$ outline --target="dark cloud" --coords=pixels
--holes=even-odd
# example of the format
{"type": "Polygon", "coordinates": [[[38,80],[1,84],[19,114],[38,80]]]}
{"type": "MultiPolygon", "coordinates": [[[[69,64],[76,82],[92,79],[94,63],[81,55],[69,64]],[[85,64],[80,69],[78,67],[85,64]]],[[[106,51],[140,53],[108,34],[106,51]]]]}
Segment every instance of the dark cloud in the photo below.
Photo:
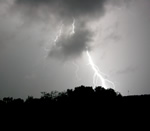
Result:
{"type": "Polygon", "coordinates": [[[65,30],[64,29],[62,35],[59,39],[56,44],[51,46],[48,56],[56,58],[63,60],[69,60],[73,58],[73,59],[81,56],[84,51],[88,48],[90,51],[90,42],[92,42],[93,36],[94,35],[92,31],[86,25],[87,22],[95,19],[100,17],[101,16],[105,13],[105,4],[108,0],[16,0],[14,5],[18,7],[16,8],[24,12],[23,13],[23,14],[32,20],[38,21],[40,16],[40,18],[44,19],[42,18],[52,19],[48,17],[53,14],[53,19],[59,20],[63,20],[63,24],[67,25],[66,26],[70,25],[74,17],[76,21],[76,27],[75,34],[69,37],[67,35],[69,34],[64,34],[65,30]]]}
{"type": "Polygon", "coordinates": [[[83,51],[87,50],[87,48],[90,49],[90,42],[92,42],[92,39],[93,33],[87,29],[80,26],[76,26],[75,32],[74,34],[70,36],[69,34],[65,34],[65,33],[61,35],[61,36],[56,43],[56,44],[53,45],[49,53],[49,56],[57,58],[64,60],[68,60],[76,58],[82,55],[83,51]]]}
{"type": "MultiPolygon", "coordinates": [[[[47,21],[52,21],[52,19],[56,19],[56,21],[58,21],[62,20],[63,22],[66,26],[70,25],[73,18],[78,22],[78,25],[76,25],[76,29],[75,34],[69,37],[68,38],[64,32],[63,33],[63,34],[56,44],[51,46],[48,56],[61,59],[62,60],[66,60],[74,58],[80,57],[82,54],[87,48],[90,49],[90,43],[92,42],[93,36],[94,34],[86,24],[90,21],[96,20],[97,19],[101,17],[106,12],[106,8],[105,8],[109,1],[112,5],[113,3],[114,5],[116,0],[105,0],[15,0],[14,8],[12,9],[17,10],[19,10],[23,16],[23,19],[28,18],[25,20],[30,21],[34,21],[36,22],[41,20],[44,21],[49,20],[47,21]]],[[[114,34],[110,34],[112,35],[108,36],[114,39],[120,39],[114,34]]],[[[56,32],[55,29],[54,32],[56,32]]],[[[123,0],[118,0],[121,1],[123,0]]]]}
{"type": "Polygon", "coordinates": [[[23,6],[24,6],[29,9],[26,10],[30,11],[31,15],[32,15],[33,12],[42,9],[40,10],[47,11],[52,11],[48,13],[52,13],[60,15],[58,16],[69,17],[78,17],[93,16],[98,13],[99,15],[103,13],[104,11],[104,4],[105,4],[107,0],[16,0],[16,4],[22,7],[23,6]]]}

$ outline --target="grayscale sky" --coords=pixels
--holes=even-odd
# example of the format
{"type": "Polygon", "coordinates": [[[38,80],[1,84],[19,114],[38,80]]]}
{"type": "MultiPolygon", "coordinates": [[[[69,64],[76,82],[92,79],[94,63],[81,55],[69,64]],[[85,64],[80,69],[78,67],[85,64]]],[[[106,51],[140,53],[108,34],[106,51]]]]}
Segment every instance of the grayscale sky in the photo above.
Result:
{"type": "MultiPolygon", "coordinates": [[[[101,72],[107,74],[107,79],[111,80],[115,85],[115,90],[120,92],[123,95],[150,94],[150,70],[147,68],[150,67],[150,55],[149,51],[150,47],[150,0],[0,0],[0,98],[11,96],[15,98],[26,98],[29,96],[40,97],[42,91],[49,92],[54,90],[61,91],[82,85],[89,86],[93,86],[93,76],[94,72],[88,62],[88,57],[85,51],[88,49],[93,61],[99,68],[101,72]],[[71,36],[68,35],[72,28],[73,20],[75,27],[75,33],[71,36]]],[[[99,80],[97,85],[101,85],[101,81],[99,80]]]]}

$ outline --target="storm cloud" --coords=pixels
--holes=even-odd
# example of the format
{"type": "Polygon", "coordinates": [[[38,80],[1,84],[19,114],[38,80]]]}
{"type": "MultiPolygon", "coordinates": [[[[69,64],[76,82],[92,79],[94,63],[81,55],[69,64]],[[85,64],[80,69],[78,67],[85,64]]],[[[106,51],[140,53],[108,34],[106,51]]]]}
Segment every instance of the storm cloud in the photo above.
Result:
{"type": "Polygon", "coordinates": [[[92,41],[92,39],[93,33],[87,29],[82,27],[78,25],[79,26],[74,26],[76,27],[75,29],[75,33],[71,35],[67,33],[63,33],[65,32],[64,30],[62,34],[56,43],[51,47],[49,54],[50,57],[55,57],[60,59],[64,61],[66,60],[70,60],[78,57],[82,55],[83,51],[87,50],[87,48],[90,49],[90,44],[92,41]]]}
{"type": "Polygon", "coordinates": [[[81,17],[94,16],[94,14],[100,14],[104,12],[104,6],[107,1],[108,0],[16,0],[16,4],[22,7],[29,8],[25,11],[29,11],[32,16],[33,11],[34,13],[38,11],[36,10],[47,11],[51,11],[48,13],[56,14],[62,17],[76,17],[74,18],[81,17]]]}
{"type": "MultiPolygon", "coordinates": [[[[75,22],[76,29],[75,34],[70,37],[66,37],[66,34],[63,33],[66,32],[66,28],[62,31],[62,35],[55,45],[53,44],[53,40],[55,36],[51,36],[51,40],[49,43],[50,46],[49,51],[47,56],[60,59],[61,60],[69,60],[80,57],[87,48],[91,51],[94,41],[93,39],[94,33],[88,25],[88,22],[93,21],[95,21],[101,18],[107,12],[106,7],[109,4],[113,6],[119,5],[120,7],[120,3],[124,2],[124,0],[72,0],[14,0],[14,3],[10,10],[15,13],[19,14],[20,18],[22,18],[25,25],[27,22],[27,26],[32,23],[34,24],[39,22],[49,24],[55,27],[60,21],[67,27],[71,25],[72,24],[72,20],[75,19],[76,23],[75,22]]],[[[55,34],[58,30],[54,29],[53,30],[53,34],[55,34]]],[[[111,37],[118,39],[115,35],[114,33],[111,37]]]]}
{"type": "Polygon", "coordinates": [[[48,56],[56,58],[63,60],[70,60],[81,56],[82,54],[87,48],[90,49],[90,43],[92,43],[93,36],[94,34],[93,33],[86,24],[90,21],[97,18],[101,17],[105,12],[105,5],[107,1],[108,0],[55,0],[17,0],[15,1],[14,10],[16,10],[17,9],[21,11],[23,15],[30,19],[34,21],[41,19],[50,19],[50,21],[53,17],[57,21],[58,21],[62,20],[64,25],[67,27],[72,24],[71,23],[71,22],[74,18],[76,22],[75,25],[75,34],[69,37],[67,37],[67,35],[63,32],[66,32],[66,29],[63,30],[61,35],[60,40],[58,40],[56,44],[48,43],[52,45],[48,53],[48,56]]]}

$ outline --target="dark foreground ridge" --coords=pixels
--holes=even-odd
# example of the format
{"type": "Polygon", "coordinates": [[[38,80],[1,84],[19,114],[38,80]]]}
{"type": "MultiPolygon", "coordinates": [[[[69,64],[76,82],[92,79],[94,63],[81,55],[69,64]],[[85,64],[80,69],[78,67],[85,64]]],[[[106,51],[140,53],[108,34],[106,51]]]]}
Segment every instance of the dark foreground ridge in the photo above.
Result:
{"type": "MultiPolygon", "coordinates": [[[[31,96],[28,96],[27,100],[20,99],[22,98],[14,99],[11,97],[6,97],[2,99],[4,100],[0,100],[0,108],[1,116],[4,116],[4,120],[6,117],[8,121],[9,119],[7,118],[15,118],[19,114],[18,120],[23,119],[31,120],[31,124],[33,121],[39,121],[39,117],[42,123],[43,120],[50,122],[50,121],[58,123],[58,121],[67,123],[65,122],[67,118],[67,122],[71,122],[72,123],[73,121],[77,122],[81,121],[81,123],[86,122],[84,121],[90,122],[94,120],[99,121],[97,122],[103,121],[104,123],[109,120],[113,122],[116,117],[120,122],[121,118],[127,118],[130,116],[131,119],[134,115],[134,117],[138,117],[140,116],[144,117],[148,115],[150,110],[149,101],[150,103],[150,95],[128,96],[123,96],[118,92],[116,92],[112,89],[105,89],[102,87],[97,87],[94,89],[91,87],[80,86],[73,89],[69,89],[63,92],[52,91],[51,93],[42,92],[40,98],[35,98],[31,96]]],[[[87,124],[84,126],[86,127],[89,125],[87,124]]]]}
{"type": "Polygon", "coordinates": [[[36,106],[43,106],[49,107],[52,109],[58,108],[79,107],[104,107],[102,108],[109,107],[118,107],[133,106],[137,107],[139,106],[143,106],[148,103],[149,103],[150,97],[150,95],[129,96],[122,96],[119,92],[115,92],[115,90],[111,89],[105,89],[102,87],[101,86],[97,87],[94,89],[91,87],[80,86],[73,89],[66,89],[68,90],[63,92],[53,91],[49,93],[43,92],[40,93],[42,94],[40,98],[35,98],[31,96],[27,96],[29,97],[25,100],[21,99],[22,98],[14,99],[11,97],[4,97],[3,100],[0,100],[0,105],[20,105],[27,106],[25,105],[36,106]]]}

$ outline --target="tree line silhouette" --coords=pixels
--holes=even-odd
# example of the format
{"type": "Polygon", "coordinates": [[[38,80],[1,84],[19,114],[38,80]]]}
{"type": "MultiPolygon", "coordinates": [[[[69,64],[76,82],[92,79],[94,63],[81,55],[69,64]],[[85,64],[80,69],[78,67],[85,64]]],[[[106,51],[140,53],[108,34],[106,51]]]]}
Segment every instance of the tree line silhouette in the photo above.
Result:
{"type": "Polygon", "coordinates": [[[22,98],[13,99],[13,97],[4,97],[3,100],[0,100],[0,104],[54,104],[59,103],[57,104],[64,103],[69,103],[73,102],[74,103],[78,102],[80,103],[84,101],[84,103],[86,102],[90,102],[99,100],[103,100],[109,97],[113,98],[118,97],[122,97],[122,96],[119,92],[115,92],[114,90],[110,88],[111,89],[105,89],[102,87],[101,86],[97,87],[94,89],[91,87],[86,87],[82,85],[78,87],[75,87],[75,89],[67,89],[67,91],[61,92],[56,91],[52,91],[49,93],[45,92],[41,92],[41,97],[39,98],[35,98],[32,96],[28,96],[26,100],[20,99],[22,98]]]}
{"type": "Polygon", "coordinates": [[[41,92],[41,97],[39,98],[35,98],[32,96],[28,96],[26,100],[24,100],[20,98],[14,99],[11,97],[5,97],[1,100],[0,101],[0,105],[39,105],[48,106],[55,109],[55,107],[67,108],[70,106],[71,106],[75,107],[80,105],[80,107],[96,107],[94,106],[108,107],[121,106],[119,107],[131,104],[129,105],[134,106],[139,106],[140,103],[141,105],[146,102],[149,102],[150,95],[132,96],[122,96],[121,93],[117,92],[114,90],[110,88],[111,89],[106,89],[100,86],[99,86],[94,89],[91,87],[86,87],[82,85],[78,87],[76,87],[73,89],[67,89],[66,91],[60,92],[56,91],[52,91],[49,93],[45,92],[41,92]]]}

